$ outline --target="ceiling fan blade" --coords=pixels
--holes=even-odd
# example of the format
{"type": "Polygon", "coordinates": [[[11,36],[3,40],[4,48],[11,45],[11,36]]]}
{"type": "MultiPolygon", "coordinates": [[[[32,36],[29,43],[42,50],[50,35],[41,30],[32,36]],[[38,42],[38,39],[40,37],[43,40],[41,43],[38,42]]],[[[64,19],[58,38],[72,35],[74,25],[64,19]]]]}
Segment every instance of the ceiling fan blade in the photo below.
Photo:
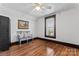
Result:
{"type": "Polygon", "coordinates": [[[51,6],[45,6],[45,8],[49,9],[53,9],[52,8],[51,6]]]}
{"type": "Polygon", "coordinates": [[[38,6],[41,10],[51,9],[53,8],[49,5],[47,5],[43,3],[33,3],[33,5],[31,5],[35,8],[34,9],[36,8],[36,10],[38,6]]]}

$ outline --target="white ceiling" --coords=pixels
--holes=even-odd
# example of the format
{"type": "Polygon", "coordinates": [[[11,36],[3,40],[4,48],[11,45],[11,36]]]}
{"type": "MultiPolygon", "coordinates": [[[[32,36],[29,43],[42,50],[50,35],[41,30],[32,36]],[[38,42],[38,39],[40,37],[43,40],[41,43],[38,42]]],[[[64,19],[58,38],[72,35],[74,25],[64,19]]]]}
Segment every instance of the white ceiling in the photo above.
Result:
{"type": "Polygon", "coordinates": [[[49,14],[63,10],[69,9],[75,5],[71,3],[43,3],[44,6],[51,6],[52,8],[51,9],[47,9],[45,8],[39,11],[35,10],[35,6],[33,6],[33,3],[2,3],[3,6],[9,8],[11,8],[12,9],[23,13],[26,14],[36,17],[41,17],[49,14]]]}

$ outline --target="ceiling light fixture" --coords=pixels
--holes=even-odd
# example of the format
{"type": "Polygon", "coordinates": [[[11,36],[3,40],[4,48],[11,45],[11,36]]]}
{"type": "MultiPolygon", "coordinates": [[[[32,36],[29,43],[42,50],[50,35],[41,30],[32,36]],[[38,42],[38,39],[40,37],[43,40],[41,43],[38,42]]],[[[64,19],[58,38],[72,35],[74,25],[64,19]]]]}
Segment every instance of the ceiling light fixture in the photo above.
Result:
{"type": "Polygon", "coordinates": [[[46,5],[41,3],[35,3],[33,4],[34,6],[37,11],[42,10],[51,9],[51,6],[50,5],[46,5]]]}
{"type": "Polygon", "coordinates": [[[38,6],[37,5],[35,9],[39,11],[41,8],[38,6]]]}

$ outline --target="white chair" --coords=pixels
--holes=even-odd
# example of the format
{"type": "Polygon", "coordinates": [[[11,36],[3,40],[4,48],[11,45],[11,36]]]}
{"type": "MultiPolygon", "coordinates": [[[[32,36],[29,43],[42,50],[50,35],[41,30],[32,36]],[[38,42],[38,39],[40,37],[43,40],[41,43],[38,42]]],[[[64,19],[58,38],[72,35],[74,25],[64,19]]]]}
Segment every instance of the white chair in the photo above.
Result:
{"type": "Polygon", "coordinates": [[[21,41],[22,43],[23,39],[27,41],[27,45],[29,42],[28,43],[29,39],[32,39],[32,33],[31,35],[29,31],[18,31],[17,34],[18,32],[17,37],[21,47],[21,41]]]}
{"type": "Polygon", "coordinates": [[[25,36],[26,41],[27,39],[27,45],[29,43],[29,39],[32,39],[32,33],[31,35],[29,31],[25,36]]]}
{"type": "Polygon", "coordinates": [[[17,35],[17,38],[19,42],[19,43],[21,47],[21,43],[23,38],[23,34],[20,30],[17,35]]]}

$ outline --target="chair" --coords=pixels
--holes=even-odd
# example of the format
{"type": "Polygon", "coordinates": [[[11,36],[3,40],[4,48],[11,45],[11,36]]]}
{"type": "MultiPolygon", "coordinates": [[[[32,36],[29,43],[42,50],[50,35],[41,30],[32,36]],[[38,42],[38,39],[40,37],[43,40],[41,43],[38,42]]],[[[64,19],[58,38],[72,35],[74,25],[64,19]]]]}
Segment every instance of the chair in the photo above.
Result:
{"type": "Polygon", "coordinates": [[[28,44],[29,42],[28,43],[29,39],[32,39],[32,34],[29,34],[25,37],[27,41],[28,44]]]}
{"type": "Polygon", "coordinates": [[[28,41],[27,42],[28,45],[29,41],[28,43],[29,39],[32,39],[32,33],[31,35],[29,31],[18,31],[17,34],[17,38],[21,46],[21,42],[24,40],[28,41]]]}
{"type": "Polygon", "coordinates": [[[17,38],[20,45],[21,45],[22,39],[23,39],[23,35],[22,31],[18,31],[17,34],[17,38]]]}

